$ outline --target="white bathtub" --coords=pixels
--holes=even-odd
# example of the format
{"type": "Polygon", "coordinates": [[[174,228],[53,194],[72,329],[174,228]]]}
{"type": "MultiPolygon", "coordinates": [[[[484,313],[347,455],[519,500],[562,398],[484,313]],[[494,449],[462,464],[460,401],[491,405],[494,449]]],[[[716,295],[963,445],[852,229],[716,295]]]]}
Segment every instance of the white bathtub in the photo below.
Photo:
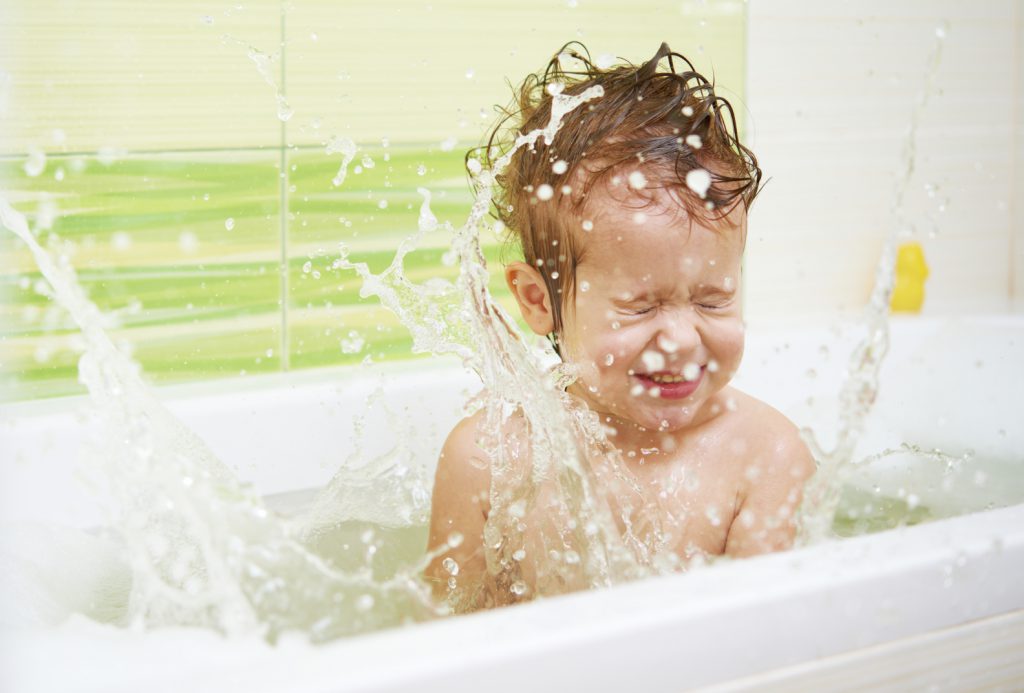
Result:
{"type": "MultiPolygon", "coordinates": [[[[274,648],[254,639],[227,640],[205,630],[169,629],[142,634],[73,618],[58,629],[14,625],[20,614],[7,613],[0,636],[0,689],[26,691],[343,691],[521,691],[524,687],[569,690],[675,690],[702,686],[831,689],[1024,686],[1024,505],[1019,504],[637,583],[364,636],[316,647],[288,639],[274,648]]],[[[881,394],[858,452],[861,456],[906,442],[958,456],[971,448],[979,458],[1003,463],[983,484],[964,487],[964,507],[1001,506],[1024,498],[1024,429],[1021,425],[1024,373],[1024,318],[1019,316],[944,320],[905,318],[894,321],[892,351],[883,370],[881,394]]],[[[350,422],[381,378],[354,371],[332,370],[247,380],[241,385],[208,384],[164,389],[161,397],[241,475],[266,495],[324,485],[350,448],[350,422]]],[[[38,519],[85,527],[98,521],[95,498],[77,484],[74,470],[84,430],[74,414],[82,398],[6,406],[0,421],[0,518],[7,543],[19,523],[38,519]]],[[[739,386],[779,407],[799,424],[813,426],[827,445],[834,430],[834,399],[850,348],[858,335],[855,326],[761,329],[752,325],[739,386]]],[[[416,363],[384,368],[386,401],[421,418],[422,445],[432,452],[451,425],[474,379],[448,363],[416,363]]],[[[369,421],[370,438],[388,445],[387,433],[369,421]]],[[[902,473],[881,463],[872,473],[881,478],[902,473]]]]}

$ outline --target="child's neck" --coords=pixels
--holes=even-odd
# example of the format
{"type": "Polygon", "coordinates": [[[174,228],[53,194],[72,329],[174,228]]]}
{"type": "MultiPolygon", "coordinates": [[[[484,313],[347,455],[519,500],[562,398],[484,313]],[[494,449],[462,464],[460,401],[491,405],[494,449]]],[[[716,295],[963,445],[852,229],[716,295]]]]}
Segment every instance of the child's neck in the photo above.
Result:
{"type": "Polygon", "coordinates": [[[653,428],[648,428],[596,406],[580,392],[570,386],[568,393],[579,400],[599,417],[600,422],[605,428],[607,439],[622,455],[626,461],[645,459],[650,460],[670,455],[686,446],[686,442],[707,419],[707,416],[698,416],[687,428],[670,431],[664,431],[653,428]]]}
{"type": "Polygon", "coordinates": [[[633,422],[608,414],[601,414],[602,422],[612,430],[608,430],[608,439],[620,452],[627,461],[632,460],[649,459],[669,454],[679,448],[688,431],[660,431],[643,427],[633,422]]]}

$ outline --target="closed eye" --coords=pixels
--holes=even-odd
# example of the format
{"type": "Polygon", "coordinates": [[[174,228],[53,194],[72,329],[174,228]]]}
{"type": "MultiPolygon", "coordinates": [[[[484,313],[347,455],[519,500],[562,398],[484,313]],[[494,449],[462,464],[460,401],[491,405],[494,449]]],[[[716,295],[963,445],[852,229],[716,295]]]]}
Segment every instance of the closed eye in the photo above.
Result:
{"type": "Polygon", "coordinates": [[[714,302],[697,302],[695,305],[703,310],[718,311],[728,308],[732,303],[732,299],[728,299],[724,300],[717,300],[714,302]]]}

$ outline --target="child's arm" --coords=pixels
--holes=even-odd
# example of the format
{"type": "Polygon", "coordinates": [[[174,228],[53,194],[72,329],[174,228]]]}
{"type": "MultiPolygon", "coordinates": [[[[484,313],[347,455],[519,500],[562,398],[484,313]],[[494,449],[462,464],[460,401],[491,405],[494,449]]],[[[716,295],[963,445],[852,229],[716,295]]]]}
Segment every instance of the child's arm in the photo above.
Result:
{"type": "Polygon", "coordinates": [[[431,551],[440,548],[446,549],[433,560],[425,571],[425,577],[431,582],[435,597],[443,601],[450,595],[449,578],[455,578],[457,600],[461,608],[473,608],[472,599],[469,604],[461,603],[479,589],[486,574],[486,565],[483,549],[483,530],[489,509],[490,474],[488,456],[476,444],[480,414],[463,419],[452,431],[443,446],[435,475],[428,546],[431,551]]]}
{"type": "Polygon", "coordinates": [[[766,440],[748,469],[748,488],[730,527],[726,545],[726,555],[742,557],[788,549],[792,546],[796,532],[796,514],[801,502],[805,485],[816,469],[816,463],[795,426],[779,413],[772,410],[774,415],[766,440]]]}

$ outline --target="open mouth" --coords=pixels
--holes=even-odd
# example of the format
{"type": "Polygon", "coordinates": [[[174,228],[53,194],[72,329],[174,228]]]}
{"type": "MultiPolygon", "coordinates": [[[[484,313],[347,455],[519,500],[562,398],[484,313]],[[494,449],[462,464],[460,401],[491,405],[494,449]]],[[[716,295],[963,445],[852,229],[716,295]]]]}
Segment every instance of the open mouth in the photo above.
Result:
{"type": "Polygon", "coordinates": [[[633,373],[632,377],[636,379],[648,395],[666,399],[678,399],[686,397],[692,394],[700,384],[703,378],[704,367],[687,368],[685,373],[679,373],[667,371],[661,371],[649,373],[633,373]]]}
{"type": "Polygon", "coordinates": [[[683,382],[685,379],[682,374],[662,373],[645,374],[643,376],[658,384],[673,383],[683,382]]]}

